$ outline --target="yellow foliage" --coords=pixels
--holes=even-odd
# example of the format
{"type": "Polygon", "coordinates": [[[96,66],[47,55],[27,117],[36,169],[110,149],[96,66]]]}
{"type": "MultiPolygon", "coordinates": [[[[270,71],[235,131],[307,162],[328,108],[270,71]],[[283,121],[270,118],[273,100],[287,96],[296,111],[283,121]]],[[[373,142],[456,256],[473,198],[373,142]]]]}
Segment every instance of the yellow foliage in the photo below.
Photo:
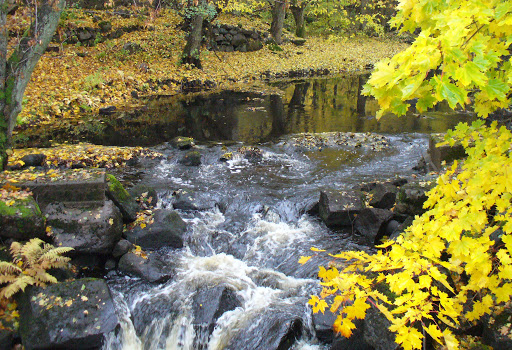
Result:
{"type": "Polygon", "coordinates": [[[13,262],[0,261],[0,299],[8,299],[18,292],[23,291],[29,285],[44,286],[50,283],[56,283],[57,279],[45,271],[54,268],[65,267],[70,259],[62,255],[74,249],[66,247],[60,247],[56,248],[50,244],[44,242],[38,238],[34,238],[23,245],[17,242],[11,244],[10,252],[13,258],[13,262]]]}
{"type": "Polygon", "coordinates": [[[320,267],[319,276],[322,281],[323,290],[320,298],[312,296],[310,303],[314,310],[323,310],[325,306],[322,302],[328,295],[337,295],[331,304],[333,310],[338,310],[339,316],[334,325],[335,329],[347,337],[351,334],[352,322],[355,318],[364,318],[368,308],[373,305],[382,312],[391,323],[390,331],[396,332],[396,341],[405,349],[420,349],[424,335],[416,327],[422,328],[437,341],[443,344],[449,349],[458,349],[458,342],[451,332],[462,320],[474,322],[491,313],[511,300],[512,284],[512,231],[512,133],[504,127],[498,128],[496,123],[486,127],[480,120],[471,126],[463,124],[447,134],[447,140],[457,140],[465,144],[468,157],[464,162],[456,163],[437,180],[437,185],[428,193],[427,212],[415,219],[411,227],[397,240],[386,243],[377,254],[372,255],[362,252],[344,252],[332,256],[337,266],[345,266],[340,272],[334,267],[327,268],[320,267]],[[384,286],[390,295],[384,296],[378,286],[384,286]]]}

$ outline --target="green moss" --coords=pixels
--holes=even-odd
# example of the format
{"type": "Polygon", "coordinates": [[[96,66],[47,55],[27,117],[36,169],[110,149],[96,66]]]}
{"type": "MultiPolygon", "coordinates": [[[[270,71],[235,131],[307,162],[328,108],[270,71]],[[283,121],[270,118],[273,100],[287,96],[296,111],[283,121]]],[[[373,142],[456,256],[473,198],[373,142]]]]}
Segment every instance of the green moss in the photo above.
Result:
{"type": "Polygon", "coordinates": [[[111,193],[115,194],[117,198],[121,201],[124,201],[130,199],[130,195],[122,185],[114,176],[110,174],[106,174],[106,177],[108,189],[111,193]]]}
{"type": "Polygon", "coordinates": [[[0,216],[13,216],[15,215],[21,217],[19,218],[24,218],[31,217],[35,215],[41,216],[42,214],[39,207],[33,198],[27,198],[22,200],[15,200],[15,203],[12,205],[7,205],[6,202],[0,201],[0,216]]]}

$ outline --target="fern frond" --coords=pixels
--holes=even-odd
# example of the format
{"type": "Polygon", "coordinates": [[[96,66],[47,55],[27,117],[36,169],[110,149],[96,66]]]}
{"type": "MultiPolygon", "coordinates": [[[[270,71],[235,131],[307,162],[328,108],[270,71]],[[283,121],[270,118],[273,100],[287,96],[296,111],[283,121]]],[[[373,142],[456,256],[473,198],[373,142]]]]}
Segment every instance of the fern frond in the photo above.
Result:
{"type": "Polygon", "coordinates": [[[39,262],[48,261],[61,261],[64,259],[68,259],[65,261],[70,261],[70,258],[63,256],[62,255],[69,252],[73,250],[73,248],[67,247],[59,247],[57,248],[53,248],[42,255],[40,256],[39,261],[39,262]]]}
{"type": "Polygon", "coordinates": [[[0,262],[0,275],[7,275],[5,274],[17,275],[21,273],[22,273],[22,269],[14,264],[9,262],[1,261],[0,262]]]}
{"type": "Polygon", "coordinates": [[[17,243],[16,241],[12,243],[10,249],[10,253],[13,255],[11,256],[16,256],[20,255],[20,251],[22,247],[22,246],[18,241],[17,243]]]}
{"type": "Polygon", "coordinates": [[[29,266],[34,266],[37,262],[41,254],[42,249],[40,245],[44,243],[42,240],[37,238],[33,238],[28,242],[23,245],[20,250],[20,254],[25,257],[26,261],[29,266]]]}
{"type": "Polygon", "coordinates": [[[52,283],[56,283],[58,282],[56,278],[48,273],[44,271],[43,271],[39,273],[38,273],[34,276],[35,282],[36,285],[40,285],[38,283],[44,284],[44,285],[52,283]]]}
{"type": "Polygon", "coordinates": [[[17,280],[20,277],[17,275],[0,275],[0,284],[8,284],[13,282],[17,280]]]}
{"type": "Polygon", "coordinates": [[[32,277],[28,276],[21,276],[20,278],[16,279],[16,281],[8,285],[0,290],[0,298],[5,298],[7,299],[11,297],[15,294],[20,291],[24,291],[25,288],[29,285],[30,285],[34,284],[34,280],[32,277]]]}

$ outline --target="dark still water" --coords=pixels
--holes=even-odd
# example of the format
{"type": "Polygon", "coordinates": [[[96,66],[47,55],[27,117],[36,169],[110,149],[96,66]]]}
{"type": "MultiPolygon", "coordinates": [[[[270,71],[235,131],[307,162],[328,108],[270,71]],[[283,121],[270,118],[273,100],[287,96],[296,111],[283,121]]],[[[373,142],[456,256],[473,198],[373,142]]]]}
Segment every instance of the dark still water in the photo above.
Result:
{"type": "Polygon", "coordinates": [[[443,106],[437,110],[424,115],[412,113],[400,118],[389,115],[377,120],[375,116],[378,106],[374,99],[361,96],[360,91],[368,76],[360,75],[347,75],[334,78],[322,78],[288,81],[273,83],[274,93],[227,91],[154,98],[143,107],[134,111],[118,112],[111,116],[101,118],[99,123],[97,116],[78,125],[67,125],[47,132],[39,130],[37,134],[25,137],[33,141],[53,139],[58,142],[73,140],[78,141],[87,141],[98,144],[125,146],[152,146],[168,141],[177,136],[190,136],[199,141],[236,141],[252,144],[275,140],[284,135],[301,133],[340,132],[370,132],[391,134],[406,133],[421,133],[442,132],[453,127],[460,121],[469,119],[467,115],[451,111],[443,106]]]}

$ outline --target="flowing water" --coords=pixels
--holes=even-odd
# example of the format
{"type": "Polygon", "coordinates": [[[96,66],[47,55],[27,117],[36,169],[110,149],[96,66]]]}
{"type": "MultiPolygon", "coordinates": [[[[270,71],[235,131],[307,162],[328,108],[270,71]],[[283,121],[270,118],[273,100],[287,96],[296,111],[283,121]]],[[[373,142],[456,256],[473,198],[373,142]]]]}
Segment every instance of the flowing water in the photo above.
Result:
{"type": "Polygon", "coordinates": [[[275,85],[283,91],[282,96],[236,96],[236,104],[225,95],[185,102],[189,116],[182,118],[180,133],[199,139],[197,147],[203,159],[199,167],[188,167],[178,163],[184,151],[175,150],[160,138],[155,149],[164,154],[164,159],[133,170],[132,174],[125,174],[125,181],[140,181],[157,189],[160,197],[158,208],[173,208],[176,192],[187,193],[199,210],[177,210],[189,226],[183,249],[161,252],[176,268],[175,277],[162,284],[146,284],[139,279],[113,274],[109,280],[122,323],[121,331],[109,336],[103,349],[250,349],[329,349],[316,340],[310,308],[306,305],[310,295],[320,291],[316,274],[319,266],[329,261],[324,255],[316,256],[304,265],[297,264],[300,256],[311,255],[310,246],[333,252],[349,249],[362,249],[351,236],[351,232],[333,232],[307,210],[318,200],[320,191],[326,189],[348,189],[365,182],[410,176],[428,143],[427,133],[444,131],[466,116],[435,113],[425,116],[410,115],[403,119],[387,117],[380,121],[374,119],[376,102],[359,97],[362,77],[347,76],[338,78],[288,82],[275,85]],[[213,330],[195,321],[200,295],[219,286],[233,291],[240,304],[219,316],[213,330]],[[247,159],[237,150],[243,146],[258,146],[263,158],[255,163],[247,159]],[[225,163],[218,160],[226,152],[232,152],[233,158],[225,163]]]}

